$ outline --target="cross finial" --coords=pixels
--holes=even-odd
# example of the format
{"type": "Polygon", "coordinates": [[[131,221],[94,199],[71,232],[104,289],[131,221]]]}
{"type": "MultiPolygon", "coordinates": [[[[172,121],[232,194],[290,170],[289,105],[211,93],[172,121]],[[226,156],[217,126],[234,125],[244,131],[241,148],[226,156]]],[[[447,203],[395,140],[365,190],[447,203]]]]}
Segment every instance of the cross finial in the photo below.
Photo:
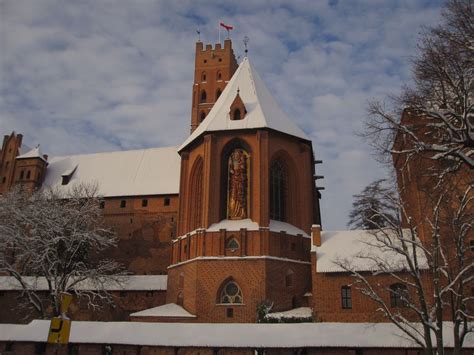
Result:
{"type": "Polygon", "coordinates": [[[245,48],[245,56],[246,58],[248,54],[248,50],[247,45],[249,41],[249,37],[247,36],[245,36],[243,40],[243,41],[245,48]]]}

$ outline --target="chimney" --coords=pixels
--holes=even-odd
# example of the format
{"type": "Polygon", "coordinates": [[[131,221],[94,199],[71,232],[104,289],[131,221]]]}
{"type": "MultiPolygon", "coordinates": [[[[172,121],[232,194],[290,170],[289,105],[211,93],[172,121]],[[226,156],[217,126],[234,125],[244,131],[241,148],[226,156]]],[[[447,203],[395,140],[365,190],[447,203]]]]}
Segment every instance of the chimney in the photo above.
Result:
{"type": "Polygon", "coordinates": [[[321,245],[321,226],[316,224],[314,225],[312,225],[311,229],[312,245],[318,247],[322,246],[321,245]]]}

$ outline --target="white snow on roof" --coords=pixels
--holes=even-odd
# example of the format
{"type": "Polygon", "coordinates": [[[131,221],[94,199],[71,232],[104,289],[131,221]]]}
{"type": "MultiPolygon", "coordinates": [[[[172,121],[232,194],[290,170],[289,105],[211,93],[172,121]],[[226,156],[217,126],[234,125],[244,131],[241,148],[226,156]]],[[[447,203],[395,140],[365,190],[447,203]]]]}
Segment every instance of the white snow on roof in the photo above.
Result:
{"type": "MultiPolygon", "coordinates": [[[[107,291],[138,291],[142,290],[147,291],[167,290],[167,275],[133,275],[131,276],[125,276],[121,278],[121,284],[111,282],[104,286],[107,291]]],[[[33,289],[40,291],[47,291],[48,289],[47,280],[43,277],[24,276],[23,281],[33,289]]],[[[0,291],[16,291],[22,289],[18,281],[13,276],[0,276],[0,291]]],[[[92,288],[91,283],[86,280],[77,285],[75,288],[81,290],[87,290],[92,288]]]]}
{"type": "Polygon", "coordinates": [[[205,132],[227,130],[263,128],[270,128],[306,140],[310,140],[308,136],[295,124],[291,121],[276,102],[260,77],[251,64],[247,57],[242,62],[209,113],[205,119],[178,149],[181,150],[205,132]],[[237,94],[237,89],[248,113],[240,120],[231,120],[229,110],[237,94]]]}
{"type": "Polygon", "coordinates": [[[30,151],[31,149],[33,149],[28,146],[24,144],[22,144],[19,148],[19,154],[20,156],[30,151]]]}
{"type": "MultiPolygon", "coordinates": [[[[238,231],[243,228],[247,229],[249,231],[256,231],[260,229],[260,226],[255,222],[250,219],[232,220],[225,219],[217,223],[213,224],[205,230],[208,232],[215,232],[221,229],[225,229],[228,231],[238,231]]],[[[300,234],[304,237],[311,238],[304,231],[288,223],[274,220],[270,220],[268,229],[273,232],[285,232],[290,235],[296,235],[300,234]]]]}
{"type": "Polygon", "coordinates": [[[130,316],[151,317],[163,317],[184,318],[195,318],[196,316],[192,314],[187,311],[181,306],[174,303],[171,303],[148,309],[134,313],[130,314],[130,316]]]}
{"type": "Polygon", "coordinates": [[[312,309],[309,307],[301,307],[293,309],[287,311],[270,313],[266,315],[266,318],[279,319],[303,318],[311,318],[312,316],[312,309]]]}
{"type": "Polygon", "coordinates": [[[180,158],[175,147],[165,147],[147,149],[89,154],[54,157],[50,159],[45,179],[43,186],[57,188],[61,191],[67,192],[75,184],[81,183],[98,185],[99,193],[103,197],[150,195],[179,194],[180,158]],[[77,167],[68,185],[62,185],[62,176],[71,172],[77,167]]]}
{"type": "MultiPolygon", "coordinates": [[[[103,322],[77,321],[73,320],[71,325],[70,342],[75,343],[102,344],[121,344],[151,346],[190,347],[271,348],[318,347],[356,347],[379,348],[418,348],[412,340],[403,335],[397,327],[390,323],[303,323],[281,324],[254,324],[230,323],[224,324],[178,323],[122,322],[103,322]]],[[[0,324],[0,341],[25,341],[38,342],[47,340],[50,321],[46,320],[35,320],[26,325],[6,324],[0,324]]],[[[443,322],[443,329],[444,339],[446,347],[453,347],[453,334],[451,322],[443,322]]],[[[474,333],[468,333],[464,342],[464,349],[470,349],[474,347],[474,333]]]]}
{"type": "Polygon", "coordinates": [[[37,147],[29,150],[24,153],[21,153],[21,155],[17,156],[16,159],[38,158],[44,161],[46,161],[44,158],[44,157],[39,145],[37,147]]]}
{"type": "MultiPolygon", "coordinates": [[[[321,231],[321,247],[312,246],[312,251],[316,252],[317,262],[316,272],[345,272],[344,268],[336,264],[339,262],[349,265],[354,271],[378,271],[379,269],[374,258],[384,259],[392,271],[400,271],[406,268],[407,264],[403,256],[389,249],[385,246],[375,237],[374,233],[380,233],[379,231],[361,230],[348,230],[344,231],[321,231]]],[[[427,268],[427,261],[425,256],[421,249],[417,247],[417,253],[418,259],[423,268],[427,268]]],[[[404,230],[407,239],[410,234],[408,230],[404,230]]],[[[398,242],[395,237],[391,239],[394,243],[398,242]]],[[[391,231],[386,231],[389,236],[391,231]]]]}

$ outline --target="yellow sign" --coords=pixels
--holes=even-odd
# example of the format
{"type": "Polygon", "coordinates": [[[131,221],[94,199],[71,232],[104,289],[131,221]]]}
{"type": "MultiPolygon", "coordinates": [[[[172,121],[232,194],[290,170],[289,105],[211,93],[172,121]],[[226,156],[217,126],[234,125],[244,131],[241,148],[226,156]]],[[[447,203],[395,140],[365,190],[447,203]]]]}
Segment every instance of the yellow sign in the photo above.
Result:
{"type": "Polygon", "coordinates": [[[63,314],[65,314],[66,313],[71,302],[73,296],[70,294],[62,291],[61,296],[60,313],[63,314]]]}
{"type": "Polygon", "coordinates": [[[71,325],[71,320],[67,319],[64,319],[57,317],[52,318],[47,342],[55,344],[67,344],[69,340],[70,331],[71,325]]]}

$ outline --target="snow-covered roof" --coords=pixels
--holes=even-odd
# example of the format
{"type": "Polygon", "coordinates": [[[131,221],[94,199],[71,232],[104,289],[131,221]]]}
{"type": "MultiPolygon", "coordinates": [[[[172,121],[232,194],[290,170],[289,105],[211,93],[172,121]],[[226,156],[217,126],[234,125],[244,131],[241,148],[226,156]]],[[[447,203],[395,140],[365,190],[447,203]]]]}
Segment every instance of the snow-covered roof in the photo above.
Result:
{"type": "Polygon", "coordinates": [[[295,124],[290,120],[274,99],[262,80],[251,64],[247,57],[244,59],[205,119],[185,141],[179,148],[180,151],[205,132],[227,130],[249,129],[260,128],[270,128],[306,140],[310,140],[308,136],[295,124]],[[238,90],[240,97],[246,108],[247,112],[244,118],[240,120],[231,120],[229,110],[237,94],[238,90]]]}
{"type": "Polygon", "coordinates": [[[174,194],[179,194],[180,158],[175,147],[166,147],[135,150],[64,156],[50,158],[43,186],[57,188],[61,191],[67,192],[74,184],[82,183],[89,184],[96,184],[100,195],[105,197],[174,194]],[[67,185],[62,185],[63,177],[72,173],[71,178],[67,185]]]}
{"type": "Polygon", "coordinates": [[[20,154],[20,155],[15,158],[17,159],[23,159],[34,158],[38,158],[44,161],[46,161],[42,152],[39,145],[37,147],[24,152],[24,149],[21,149],[20,154]]]}
{"type": "MultiPolygon", "coordinates": [[[[167,275],[132,275],[122,277],[120,285],[114,282],[109,283],[104,287],[109,291],[120,291],[124,290],[133,291],[152,291],[167,290],[167,275]]],[[[0,276],[0,291],[12,291],[21,290],[22,288],[18,281],[14,277],[8,276],[0,276]]],[[[43,277],[37,277],[27,276],[22,279],[33,289],[44,291],[48,290],[47,280],[43,277]]],[[[81,290],[87,290],[92,288],[91,283],[86,280],[77,285],[75,288],[81,290]]]]}
{"type": "Polygon", "coordinates": [[[130,316],[149,317],[162,317],[183,318],[195,318],[196,316],[192,314],[187,311],[181,306],[174,303],[170,303],[164,305],[144,310],[134,313],[130,314],[130,316]]]}
{"type": "MultiPolygon", "coordinates": [[[[316,253],[317,265],[316,272],[344,272],[345,270],[338,263],[350,266],[350,268],[356,271],[378,271],[377,263],[375,259],[383,259],[392,271],[399,271],[405,269],[407,265],[404,257],[400,254],[384,246],[383,243],[377,240],[376,233],[381,238],[381,231],[359,230],[347,230],[345,231],[321,231],[321,247],[312,246],[312,251],[316,253]]],[[[421,249],[417,247],[417,256],[422,268],[427,268],[427,261],[425,256],[421,249]]],[[[383,232],[386,237],[394,234],[388,230],[383,232]]],[[[409,230],[404,230],[405,239],[409,237],[409,230]]],[[[392,243],[399,243],[395,237],[391,237],[392,243]]]]}
{"type": "MultiPolygon", "coordinates": [[[[319,347],[332,348],[336,347],[355,348],[418,348],[411,339],[406,338],[396,326],[390,323],[314,323],[258,324],[228,323],[224,324],[178,323],[122,322],[106,322],[76,321],[71,322],[70,343],[102,344],[121,344],[151,346],[182,347],[218,347],[241,348],[278,348],[319,347]]],[[[35,320],[26,325],[10,324],[0,324],[0,341],[46,342],[51,321],[45,320],[35,320]]],[[[451,322],[443,322],[444,343],[446,347],[453,347],[453,334],[451,322]]],[[[466,350],[474,347],[474,333],[468,333],[463,345],[466,350]]]]}
{"type": "MultiPolygon", "coordinates": [[[[213,224],[205,230],[208,232],[215,232],[221,229],[225,229],[228,231],[239,231],[242,227],[250,231],[256,231],[260,229],[259,223],[253,221],[250,219],[232,220],[224,219],[217,223],[213,224]]],[[[274,220],[270,220],[268,229],[273,232],[285,232],[290,235],[296,235],[300,234],[304,237],[311,238],[308,234],[302,230],[288,223],[274,220]]]]}
{"type": "Polygon", "coordinates": [[[292,309],[287,311],[270,313],[266,315],[266,318],[278,319],[282,319],[303,318],[311,318],[312,316],[312,309],[309,307],[300,307],[298,308],[292,309]]]}
{"type": "Polygon", "coordinates": [[[28,146],[24,144],[22,144],[19,148],[19,154],[20,156],[30,151],[31,149],[33,149],[28,146]]]}

